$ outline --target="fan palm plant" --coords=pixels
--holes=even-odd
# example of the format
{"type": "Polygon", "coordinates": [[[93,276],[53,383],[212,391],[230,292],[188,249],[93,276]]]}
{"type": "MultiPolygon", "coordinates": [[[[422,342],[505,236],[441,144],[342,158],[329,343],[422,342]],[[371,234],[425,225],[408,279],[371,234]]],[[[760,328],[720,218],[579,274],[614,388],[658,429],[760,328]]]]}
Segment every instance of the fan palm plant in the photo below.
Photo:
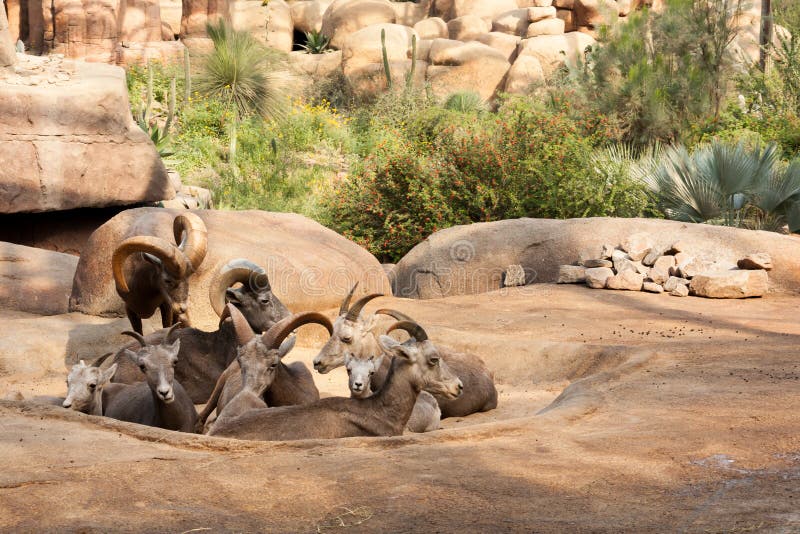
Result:
{"type": "Polygon", "coordinates": [[[487,110],[488,106],[478,93],[471,91],[461,91],[449,95],[446,99],[443,106],[446,109],[463,113],[479,113],[487,110]]]}
{"type": "Polygon", "coordinates": [[[207,24],[206,30],[213,43],[213,49],[206,57],[196,84],[197,90],[202,94],[216,98],[223,102],[231,114],[229,162],[235,162],[237,128],[240,121],[249,116],[256,115],[266,119],[275,119],[284,115],[288,97],[287,90],[290,77],[285,71],[274,69],[271,55],[268,49],[247,32],[235,30],[221,21],[217,24],[207,24]]]}
{"type": "Polygon", "coordinates": [[[668,148],[664,153],[661,163],[650,172],[643,174],[641,178],[658,197],[660,207],[668,218],[690,222],[704,222],[742,227],[777,230],[787,224],[793,232],[800,229],[800,159],[787,166],[780,165],[778,146],[772,143],[763,148],[748,149],[744,143],[733,145],[715,141],[690,153],[682,146],[668,148]]]}

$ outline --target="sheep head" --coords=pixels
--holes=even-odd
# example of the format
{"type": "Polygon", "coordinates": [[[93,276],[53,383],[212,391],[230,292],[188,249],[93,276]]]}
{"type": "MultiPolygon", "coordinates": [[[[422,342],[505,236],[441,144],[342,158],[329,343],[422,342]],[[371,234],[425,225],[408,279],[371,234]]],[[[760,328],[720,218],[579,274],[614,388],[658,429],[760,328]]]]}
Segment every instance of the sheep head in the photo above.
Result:
{"type": "Polygon", "coordinates": [[[135,332],[127,331],[121,333],[132,337],[140,343],[140,348],[136,351],[128,349],[124,350],[125,355],[138,366],[145,375],[148,385],[157,396],[160,401],[170,405],[174,400],[174,367],[178,360],[178,355],[180,348],[180,340],[175,335],[175,331],[182,323],[177,323],[170,328],[160,344],[148,345],[144,337],[135,332]]]}
{"type": "Polygon", "coordinates": [[[267,274],[263,268],[245,259],[236,259],[229,262],[221,269],[212,282],[209,289],[209,296],[212,307],[220,318],[224,319],[226,303],[233,304],[244,316],[252,329],[257,332],[265,332],[281,320],[291,315],[289,311],[273,292],[267,274]],[[241,283],[241,287],[233,288],[236,283],[241,283]]]}
{"type": "Polygon", "coordinates": [[[384,355],[382,353],[377,356],[372,355],[365,357],[358,357],[346,352],[344,359],[344,365],[347,371],[348,377],[348,385],[353,397],[360,398],[364,398],[372,395],[371,384],[371,377],[380,367],[383,361],[384,355]]]}
{"type": "Polygon", "coordinates": [[[387,330],[387,334],[395,330],[405,330],[411,337],[402,343],[386,335],[380,336],[379,342],[383,350],[394,357],[399,358],[411,365],[412,384],[419,390],[425,390],[432,394],[452,399],[457,398],[463,390],[463,385],[461,381],[450,369],[440,355],[436,347],[428,338],[427,334],[420,325],[412,321],[398,321],[387,330]]]}
{"type": "Polygon", "coordinates": [[[67,379],[68,393],[61,406],[65,408],[85,413],[89,413],[97,401],[97,395],[101,395],[103,387],[110,381],[117,369],[117,363],[103,371],[99,367],[87,365],[82,359],[78,364],[73,365],[67,379]]]}
{"type": "MultiPolygon", "coordinates": [[[[112,258],[112,269],[118,294],[126,301],[133,299],[124,271],[124,265],[128,257],[136,253],[141,253],[144,259],[154,267],[148,282],[159,293],[161,300],[167,304],[176,321],[189,325],[188,308],[189,278],[199,267],[205,257],[207,249],[207,233],[205,225],[199,217],[191,212],[176,217],[173,223],[173,232],[176,245],[155,236],[134,236],[123,241],[114,252],[112,258]]],[[[146,310],[150,313],[155,310],[146,310]]]]}

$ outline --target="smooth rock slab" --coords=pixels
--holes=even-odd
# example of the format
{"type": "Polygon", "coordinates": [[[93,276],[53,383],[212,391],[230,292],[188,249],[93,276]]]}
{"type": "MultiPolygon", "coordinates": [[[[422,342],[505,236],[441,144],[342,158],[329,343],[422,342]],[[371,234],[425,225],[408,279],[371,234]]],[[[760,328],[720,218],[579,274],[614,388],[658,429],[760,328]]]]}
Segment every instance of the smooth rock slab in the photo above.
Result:
{"type": "Polygon", "coordinates": [[[695,295],[711,298],[738,298],[761,297],[768,291],[769,283],[767,272],[763,270],[742,270],[722,273],[706,274],[698,275],[692,279],[690,287],[695,295]]]}
{"type": "Polygon", "coordinates": [[[67,312],[73,277],[78,263],[78,258],[72,255],[19,245],[0,242],[0,308],[44,315],[62,314],[67,312]]]}

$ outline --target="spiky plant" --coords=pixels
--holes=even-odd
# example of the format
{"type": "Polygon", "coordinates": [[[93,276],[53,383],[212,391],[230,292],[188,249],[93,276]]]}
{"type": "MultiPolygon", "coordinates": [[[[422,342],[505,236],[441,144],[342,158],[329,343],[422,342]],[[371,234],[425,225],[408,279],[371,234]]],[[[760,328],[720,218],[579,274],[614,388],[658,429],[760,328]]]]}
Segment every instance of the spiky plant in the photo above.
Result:
{"type": "Polygon", "coordinates": [[[320,32],[313,30],[305,33],[306,44],[300,46],[308,53],[311,54],[321,54],[327,51],[330,42],[329,38],[320,32]]]}
{"type": "Polygon", "coordinates": [[[227,106],[232,116],[230,136],[230,151],[229,160],[232,164],[235,160],[237,127],[239,122],[248,116],[256,115],[266,119],[275,119],[284,115],[287,102],[287,89],[290,76],[284,71],[273,68],[272,57],[268,49],[247,32],[235,30],[221,20],[216,24],[207,24],[206,30],[214,45],[212,51],[206,56],[196,82],[196,88],[201,94],[219,99],[227,106]]]}
{"type": "Polygon", "coordinates": [[[446,99],[443,106],[446,109],[463,113],[479,113],[487,110],[489,105],[482,99],[478,93],[470,91],[461,91],[449,95],[446,99]]]}

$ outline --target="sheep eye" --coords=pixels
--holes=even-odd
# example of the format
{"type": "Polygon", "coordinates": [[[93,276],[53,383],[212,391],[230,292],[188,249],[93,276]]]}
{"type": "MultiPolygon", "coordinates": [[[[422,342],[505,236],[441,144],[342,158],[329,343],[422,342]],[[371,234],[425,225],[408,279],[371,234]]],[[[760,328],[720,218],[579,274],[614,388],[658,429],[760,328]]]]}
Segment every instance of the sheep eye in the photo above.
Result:
{"type": "Polygon", "coordinates": [[[271,364],[270,367],[270,369],[275,369],[277,366],[277,364],[271,364]]]}
{"type": "Polygon", "coordinates": [[[439,358],[431,358],[430,361],[431,365],[433,365],[434,366],[439,364],[439,358]]]}
{"type": "Polygon", "coordinates": [[[144,364],[140,364],[139,367],[142,372],[145,372],[146,370],[146,366],[144,364]]]}
{"type": "Polygon", "coordinates": [[[350,344],[352,341],[352,337],[343,337],[342,336],[341,341],[346,344],[350,344]]]}
{"type": "Polygon", "coordinates": [[[261,298],[259,300],[261,304],[268,304],[270,301],[270,299],[268,298],[261,298]]]}

